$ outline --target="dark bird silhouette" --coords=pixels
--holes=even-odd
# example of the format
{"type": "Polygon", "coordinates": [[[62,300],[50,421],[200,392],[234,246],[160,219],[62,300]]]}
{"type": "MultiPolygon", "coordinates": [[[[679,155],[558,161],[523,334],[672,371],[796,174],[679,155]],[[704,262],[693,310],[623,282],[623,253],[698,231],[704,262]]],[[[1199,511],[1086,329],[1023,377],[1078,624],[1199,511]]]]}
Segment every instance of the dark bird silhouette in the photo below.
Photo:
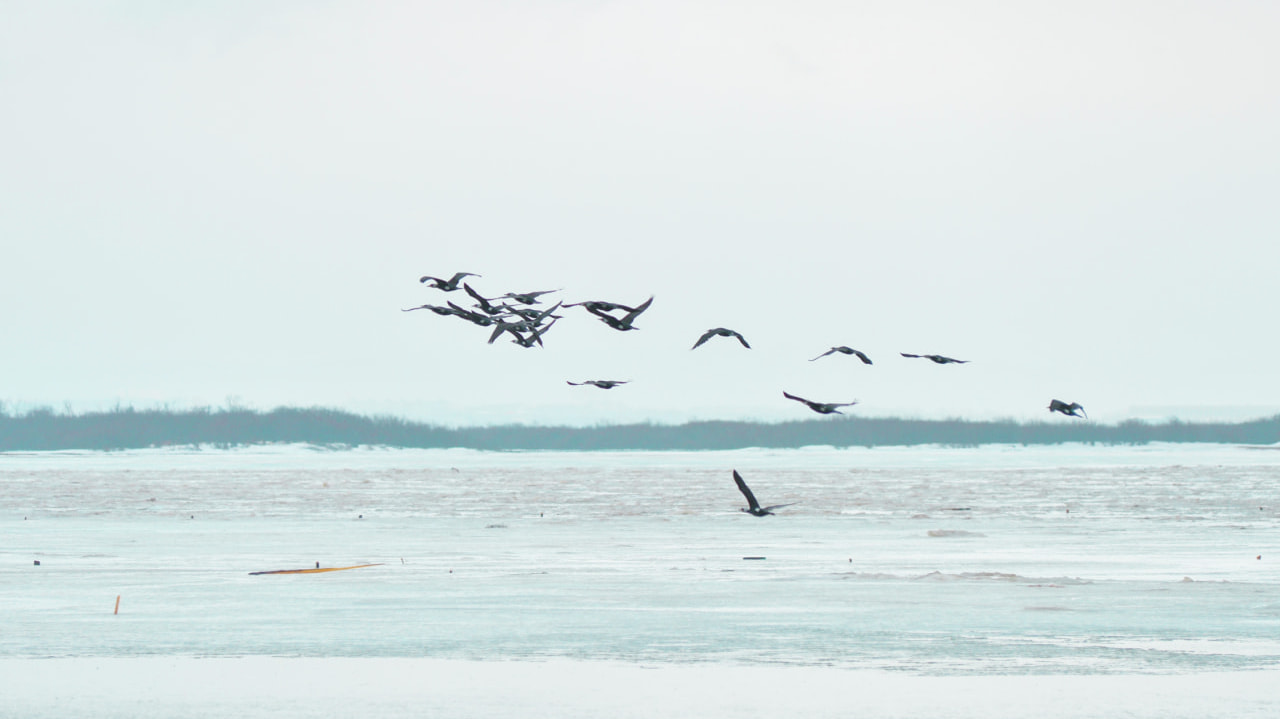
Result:
{"type": "Polygon", "coordinates": [[[452,315],[465,316],[468,311],[453,307],[444,307],[427,304],[422,305],[422,306],[400,310],[406,312],[424,309],[429,310],[439,315],[446,316],[452,315]]]}
{"type": "MultiPolygon", "coordinates": [[[[560,315],[551,315],[549,310],[541,310],[530,307],[518,307],[503,305],[502,307],[511,314],[518,316],[526,320],[540,321],[547,318],[560,318],[560,315]]],[[[562,304],[558,303],[551,310],[559,308],[562,304]]]]}
{"type": "Polygon", "coordinates": [[[523,347],[530,348],[535,345],[544,346],[541,338],[557,321],[553,319],[551,322],[543,326],[535,326],[527,332],[530,334],[526,335],[519,331],[514,330],[510,330],[513,337],[513,342],[523,347]]]}
{"type": "Polygon", "coordinates": [[[533,324],[527,321],[511,322],[507,322],[500,319],[496,323],[495,328],[488,340],[488,344],[492,344],[505,332],[510,332],[517,334],[522,331],[526,331],[533,328],[533,324]]]}
{"type": "Polygon", "coordinates": [[[864,364],[869,365],[873,364],[871,359],[864,353],[846,346],[834,347],[809,361],[814,361],[837,352],[848,355],[856,355],[864,364]]]}
{"type": "Polygon", "coordinates": [[[783,393],[784,397],[800,402],[808,406],[812,410],[821,414],[844,414],[838,411],[838,407],[851,406],[858,404],[856,400],[849,403],[824,403],[811,401],[791,394],[785,391],[783,393]]]}
{"type": "Polygon", "coordinates": [[[541,345],[540,335],[554,323],[555,317],[550,314],[560,306],[558,302],[557,304],[542,311],[529,318],[514,322],[507,322],[499,319],[495,322],[496,326],[488,341],[491,345],[504,332],[510,332],[515,335],[517,344],[528,347],[533,346],[522,341],[522,332],[528,332],[532,333],[529,341],[541,345]],[[553,316],[552,322],[543,327],[541,322],[549,316],[553,316]]]}
{"type": "Polygon", "coordinates": [[[738,488],[748,502],[749,508],[740,508],[740,511],[751,514],[754,516],[761,517],[774,514],[773,510],[787,506],[790,506],[797,503],[790,503],[761,507],[754,495],[740,475],[737,470],[733,470],[733,477],[738,488]]]}
{"type": "Polygon", "coordinates": [[[745,348],[750,349],[750,345],[740,333],[730,329],[721,327],[722,328],[712,328],[703,333],[690,349],[696,349],[714,336],[735,337],[745,348]]]}
{"type": "Polygon", "coordinates": [[[450,301],[447,304],[455,310],[456,315],[474,323],[480,326],[488,327],[501,322],[501,318],[490,315],[465,309],[450,301]]]}
{"type": "Polygon", "coordinates": [[[548,291],[539,291],[523,293],[507,293],[499,297],[512,299],[519,303],[530,305],[539,303],[537,298],[542,295],[549,294],[560,290],[552,290],[548,291]]]}
{"type": "Polygon", "coordinates": [[[590,312],[595,313],[603,312],[606,313],[621,310],[627,312],[633,312],[636,308],[618,303],[603,301],[585,301],[581,302],[563,304],[564,307],[570,307],[581,306],[590,312]]]}
{"type": "Polygon", "coordinates": [[[567,384],[574,386],[581,386],[588,385],[597,387],[601,389],[611,389],[623,384],[629,383],[627,381],[605,380],[589,380],[582,382],[577,382],[567,381],[567,384]]]}
{"type": "Polygon", "coordinates": [[[927,355],[921,355],[905,353],[900,353],[901,356],[908,358],[926,358],[937,364],[962,363],[968,363],[968,360],[960,360],[940,355],[931,354],[927,355]]]}
{"type": "Polygon", "coordinates": [[[443,279],[430,276],[424,276],[420,278],[420,283],[429,283],[429,286],[448,292],[456,291],[458,288],[459,281],[466,276],[481,276],[474,273],[462,272],[458,272],[448,280],[443,279]]]}
{"type": "Polygon", "coordinates": [[[615,317],[602,310],[594,310],[590,307],[586,307],[590,312],[598,317],[602,322],[619,331],[627,331],[640,329],[632,325],[636,318],[650,307],[654,298],[651,296],[648,300],[631,310],[624,316],[620,318],[615,317]]]}
{"type": "Polygon", "coordinates": [[[463,290],[476,301],[479,308],[487,314],[492,315],[503,314],[506,310],[505,306],[494,306],[489,299],[482,296],[467,283],[463,283],[463,290]]]}
{"type": "Polygon", "coordinates": [[[1083,406],[1075,402],[1069,404],[1053,398],[1048,408],[1050,412],[1059,412],[1067,416],[1087,418],[1087,414],[1085,414],[1083,406]],[[1078,410],[1081,414],[1075,414],[1078,410]]]}

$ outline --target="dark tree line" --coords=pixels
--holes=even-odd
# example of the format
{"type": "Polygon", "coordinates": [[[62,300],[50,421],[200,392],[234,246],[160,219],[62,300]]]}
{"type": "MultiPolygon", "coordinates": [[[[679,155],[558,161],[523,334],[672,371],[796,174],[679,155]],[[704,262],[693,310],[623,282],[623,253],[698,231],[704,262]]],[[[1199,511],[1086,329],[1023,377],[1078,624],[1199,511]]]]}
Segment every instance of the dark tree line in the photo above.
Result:
{"type": "Polygon", "coordinates": [[[933,444],[968,446],[987,444],[1052,444],[1068,442],[1139,444],[1151,442],[1193,442],[1265,444],[1280,443],[1280,416],[1239,423],[1189,423],[1177,421],[1156,424],[1133,420],[1114,425],[1080,422],[1045,422],[934,420],[843,417],[772,423],[720,421],[701,421],[675,425],[649,423],[579,427],[512,425],[452,428],[389,417],[371,417],[325,408],[279,408],[264,412],[247,409],[136,410],[131,407],[93,413],[58,413],[46,408],[18,414],[0,413],[0,451],[28,451],[73,449],[106,450],[194,444],[233,445],[264,443],[308,443],[320,445],[377,445],[418,448],[466,448],[492,450],[713,450],[752,447],[781,448],[821,445],[841,447],[933,444]]]}

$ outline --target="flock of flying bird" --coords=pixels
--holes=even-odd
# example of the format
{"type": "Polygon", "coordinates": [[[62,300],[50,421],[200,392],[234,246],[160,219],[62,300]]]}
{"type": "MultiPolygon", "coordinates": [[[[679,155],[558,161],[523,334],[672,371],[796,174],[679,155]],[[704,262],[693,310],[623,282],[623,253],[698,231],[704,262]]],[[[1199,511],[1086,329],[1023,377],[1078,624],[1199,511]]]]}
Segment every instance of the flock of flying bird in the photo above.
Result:
{"type": "MultiPolygon", "coordinates": [[[[579,306],[615,331],[632,331],[638,329],[633,322],[652,305],[653,297],[635,306],[607,301],[558,302],[544,308],[539,298],[560,291],[509,292],[493,297],[485,297],[463,280],[468,277],[481,277],[476,273],[458,272],[447,279],[430,276],[420,277],[420,283],[449,294],[460,289],[473,300],[471,307],[463,307],[450,300],[444,305],[425,304],[401,311],[427,310],[442,316],[454,316],[491,330],[488,340],[490,345],[505,334],[509,334],[513,343],[526,348],[543,345],[543,338],[563,315],[555,314],[560,310],[579,306]]],[[[842,414],[839,408],[857,405],[857,401],[840,403],[812,401],[783,391],[784,398],[799,402],[818,414],[842,414]]],[[[761,506],[735,469],[734,481],[749,503],[742,511],[757,516],[771,515],[773,510],[787,505],[761,506]]],[[[735,338],[746,350],[752,347],[741,333],[725,327],[707,329],[691,346],[695,350],[715,337],[735,338]]],[[[1087,417],[1081,404],[1052,399],[1047,410],[1073,417],[1087,417]]],[[[836,353],[854,356],[867,365],[874,364],[866,353],[846,346],[836,346],[811,359],[815,361],[836,353]]],[[[927,359],[937,364],[964,364],[969,362],[937,354],[912,354],[903,352],[901,357],[927,359]]],[[[629,382],[621,380],[586,380],[582,382],[566,381],[570,386],[591,386],[608,390],[629,382]]]]}

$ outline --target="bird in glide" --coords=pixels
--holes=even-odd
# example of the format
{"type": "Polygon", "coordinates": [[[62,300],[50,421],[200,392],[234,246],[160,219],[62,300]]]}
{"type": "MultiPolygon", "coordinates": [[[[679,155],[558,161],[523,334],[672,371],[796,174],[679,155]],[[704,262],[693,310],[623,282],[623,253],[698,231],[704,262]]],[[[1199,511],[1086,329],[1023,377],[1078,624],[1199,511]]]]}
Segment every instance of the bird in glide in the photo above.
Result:
{"type": "Polygon", "coordinates": [[[733,477],[738,488],[748,501],[749,507],[745,508],[740,508],[740,511],[750,514],[754,516],[761,517],[774,514],[773,510],[787,506],[790,506],[797,503],[790,503],[761,507],[754,495],[737,470],[733,470],[733,477]]]}
{"type": "Polygon", "coordinates": [[[507,293],[500,296],[500,298],[509,298],[519,303],[529,305],[538,304],[538,297],[559,291],[560,290],[550,290],[548,291],[539,291],[519,293],[507,293]]]}
{"type": "Polygon", "coordinates": [[[844,414],[838,411],[839,407],[858,405],[858,401],[847,403],[825,403],[812,401],[796,396],[784,391],[782,396],[800,402],[808,406],[812,410],[821,414],[844,414]]]}
{"type": "MultiPolygon", "coordinates": [[[[629,309],[623,317],[619,318],[609,314],[607,310],[595,308],[590,304],[583,304],[585,308],[603,322],[618,331],[627,331],[639,329],[633,325],[634,321],[651,306],[653,299],[652,295],[649,299],[634,308],[629,309]]],[[[627,309],[619,305],[618,309],[627,309]]]]}
{"type": "Polygon", "coordinates": [[[709,329],[704,333],[700,337],[691,349],[696,349],[713,337],[717,336],[730,337],[736,338],[745,348],[750,349],[750,345],[741,334],[731,329],[721,327],[709,329]]]}
{"type": "Polygon", "coordinates": [[[856,356],[865,364],[869,365],[873,364],[871,359],[864,353],[846,346],[840,346],[838,347],[832,347],[831,349],[812,359],[809,361],[815,361],[822,358],[837,352],[847,355],[852,355],[856,356]]]}
{"type": "Polygon", "coordinates": [[[921,355],[905,353],[900,353],[901,356],[908,358],[926,358],[938,364],[961,363],[967,363],[970,361],[964,360],[960,360],[936,354],[921,355]]]}
{"type": "Polygon", "coordinates": [[[1053,398],[1048,408],[1050,412],[1059,412],[1067,416],[1087,418],[1087,414],[1085,414],[1083,406],[1075,402],[1069,404],[1053,398]],[[1078,410],[1081,414],[1075,414],[1078,410]]]}
{"type": "Polygon", "coordinates": [[[459,282],[465,277],[470,276],[481,276],[474,273],[462,272],[457,272],[450,279],[446,280],[430,276],[424,276],[420,278],[420,283],[425,283],[434,288],[449,292],[457,290],[459,282]]]}

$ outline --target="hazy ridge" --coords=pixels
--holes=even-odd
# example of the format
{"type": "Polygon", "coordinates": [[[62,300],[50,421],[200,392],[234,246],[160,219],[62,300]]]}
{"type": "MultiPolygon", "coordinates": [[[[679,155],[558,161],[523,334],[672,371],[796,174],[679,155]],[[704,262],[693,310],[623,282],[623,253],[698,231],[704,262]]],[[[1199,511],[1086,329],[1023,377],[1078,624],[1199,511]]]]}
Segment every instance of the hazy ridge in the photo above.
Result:
{"type": "Polygon", "coordinates": [[[678,424],[637,423],[586,427],[520,425],[450,427],[384,416],[365,416],[335,409],[282,407],[266,411],[236,408],[183,410],[118,408],[111,411],[61,415],[46,407],[17,414],[0,413],[0,452],[80,449],[103,450],[203,444],[309,443],[323,445],[378,445],[415,448],[466,448],[486,450],[716,450],[751,447],[790,448],[813,445],[848,446],[1032,444],[1083,442],[1110,444],[1142,444],[1152,442],[1197,442],[1270,445],[1280,441],[1280,416],[1235,423],[1145,422],[1133,419],[1116,424],[1070,421],[1020,422],[1012,420],[980,421],[842,417],[773,423],[740,421],[697,421],[678,424]]]}

